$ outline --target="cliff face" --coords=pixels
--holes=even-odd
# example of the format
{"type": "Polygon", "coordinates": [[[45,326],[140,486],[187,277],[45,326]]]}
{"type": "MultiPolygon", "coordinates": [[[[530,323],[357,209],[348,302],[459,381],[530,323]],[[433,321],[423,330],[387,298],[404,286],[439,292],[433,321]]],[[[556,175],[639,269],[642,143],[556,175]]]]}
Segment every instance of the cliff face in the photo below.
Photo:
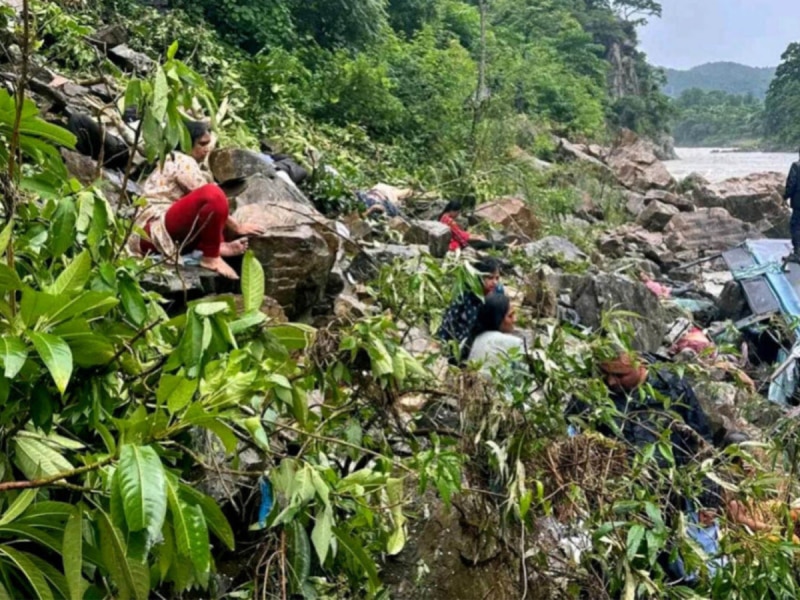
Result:
{"type": "Polygon", "coordinates": [[[615,100],[625,96],[641,94],[641,88],[636,66],[637,53],[635,44],[628,40],[620,40],[612,43],[606,54],[606,60],[610,63],[609,76],[609,89],[611,97],[615,100]]]}

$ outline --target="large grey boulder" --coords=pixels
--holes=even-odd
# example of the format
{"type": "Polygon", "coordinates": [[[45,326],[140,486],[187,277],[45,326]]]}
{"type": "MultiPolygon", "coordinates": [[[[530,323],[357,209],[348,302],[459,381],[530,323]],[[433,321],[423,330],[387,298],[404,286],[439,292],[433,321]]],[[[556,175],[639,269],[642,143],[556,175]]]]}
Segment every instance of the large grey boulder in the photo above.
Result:
{"type": "Polygon", "coordinates": [[[645,191],[653,189],[672,189],[675,185],[675,181],[662,162],[658,159],[655,147],[652,143],[637,136],[633,132],[625,131],[606,160],[608,165],[622,185],[632,190],[645,191]]]}
{"type": "Polygon", "coordinates": [[[132,71],[138,73],[145,74],[151,71],[156,67],[156,63],[146,55],[135,51],[123,44],[112,47],[107,53],[112,62],[116,64],[126,71],[132,71]]]}
{"type": "Polygon", "coordinates": [[[747,239],[762,237],[756,227],[733,217],[728,211],[722,208],[703,208],[691,213],[679,213],[672,218],[664,231],[665,235],[665,241],[670,250],[674,252],[721,252],[739,244],[747,239]]]}
{"type": "MultiPolygon", "coordinates": [[[[233,199],[237,208],[254,204],[267,206],[277,204],[284,206],[286,210],[290,210],[289,206],[304,213],[308,210],[318,213],[309,199],[294,185],[279,177],[270,177],[259,174],[246,179],[240,189],[228,194],[233,199]]],[[[222,184],[223,188],[227,188],[226,184],[222,184]]]]}
{"type": "Polygon", "coordinates": [[[492,202],[480,205],[472,215],[480,222],[485,222],[502,230],[511,238],[526,242],[536,238],[541,228],[541,222],[534,214],[530,206],[521,198],[508,197],[498,199],[492,202]]]}
{"type": "Polygon", "coordinates": [[[695,207],[691,199],[666,190],[661,190],[655,189],[647,192],[647,193],[644,199],[645,204],[653,201],[657,201],[676,207],[682,212],[691,212],[695,210],[695,207]]]}
{"type": "Polygon", "coordinates": [[[718,183],[701,185],[693,190],[692,196],[696,206],[710,208],[717,207],[724,208],[730,215],[747,223],[757,224],[759,230],[771,237],[788,237],[790,212],[782,196],[785,182],[785,175],[777,172],[754,173],[745,177],[731,178],[718,183]]]}
{"type": "Polygon", "coordinates": [[[600,327],[605,313],[609,311],[624,311],[634,313],[636,318],[625,317],[625,321],[633,328],[635,350],[654,352],[660,347],[664,331],[665,313],[657,298],[640,282],[622,275],[602,273],[595,275],[589,274],[580,276],[572,275],[560,275],[557,280],[560,291],[569,290],[572,308],[579,314],[581,324],[593,328],[600,327]]]}
{"type": "Polygon", "coordinates": [[[245,205],[233,212],[237,221],[259,224],[266,230],[263,235],[250,238],[250,248],[265,270],[266,294],[276,299],[292,319],[305,314],[324,298],[339,246],[339,237],[333,224],[312,208],[292,202],[265,200],[245,205]]]}
{"type": "Polygon", "coordinates": [[[437,258],[444,258],[448,251],[452,233],[449,227],[437,221],[413,221],[409,229],[404,236],[405,243],[427,246],[431,255],[437,258]]]}
{"type": "Polygon", "coordinates": [[[378,274],[382,266],[391,264],[398,260],[407,261],[419,259],[423,253],[420,246],[413,245],[407,246],[392,244],[387,244],[369,248],[365,248],[353,259],[348,270],[348,275],[357,282],[365,282],[375,278],[378,274]]]}
{"type": "Polygon", "coordinates": [[[273,165],[264,160],[259,153],[244,149],[236,148],[221,148],[213,151],[209,157],[209,166],[216,180],[221,183],[225,183],[231,180],[261,175],[268,179],[276,177],[277,172],[273,165]]]}
{"type": "Polygon", "coordinates": [[[570,241],[564,238],[556,236],[549,236],[537,241],[526,245],[523,249],[526,254],[532,258],[538,258],[546,262],[567,263],[571,263],[587,261],[589,257],[574,244],[570,241]]]}
{"type": "Polygon", "coordinates": [[[651,200],[637,217],[637,223],[650,231],[659,232],[664,230],[672,218],[680,212],[677,207],[655,200],[651,200]]]}

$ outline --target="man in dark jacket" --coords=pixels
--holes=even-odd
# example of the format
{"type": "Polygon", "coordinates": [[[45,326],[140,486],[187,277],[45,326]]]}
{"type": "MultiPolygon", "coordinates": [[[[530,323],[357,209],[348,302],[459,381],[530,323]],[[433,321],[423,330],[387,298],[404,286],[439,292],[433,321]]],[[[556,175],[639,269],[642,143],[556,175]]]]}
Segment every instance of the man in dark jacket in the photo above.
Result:
{"type": "MultiPolygon", "coordinates": [[[[614,424],[603,424],[597,427],[598,432],[609,437],[621,438],[633,448],[640,450],[649,444],[656,443],[665,429],[670,431],[671,450],[677,466],[687,465],[707,445],[713,444],[711,427],[708,417],[700,405],[690,384],[685,380],[665,370],[655,370],[649,372],[643,359],[622,352],[616,359],[603,362],[600,366],[616,410],[613,420],[614,424]]],[[[574,400],[567,409],[567,415],[587,415],[591,407],[580,401],[574,400]]],[[[655,453],[656,462],[662,467],[668,466],[668,461],[659,453],[655,453]]]]}
{"type": "Polygon", "coordinates": [[[796,262],[800,263],[800,160],[791,166],[787,180],[784,199],[789,201],[792,211],[790,224],[793,252],[787,259],[792,262],[796,262]]]}

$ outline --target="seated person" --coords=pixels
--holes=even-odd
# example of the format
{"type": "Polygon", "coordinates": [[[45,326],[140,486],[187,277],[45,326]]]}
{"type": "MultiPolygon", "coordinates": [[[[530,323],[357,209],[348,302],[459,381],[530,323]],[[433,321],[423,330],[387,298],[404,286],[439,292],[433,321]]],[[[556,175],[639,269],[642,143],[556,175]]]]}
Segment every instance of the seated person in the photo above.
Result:
{"type": "Polygon", "coordinates": [[[218,185],[211,183],[199,166],[209,152],[212,139],[208,125],[200,122],[186,123],[192,143],[191,156],[177,151],[172,152],[163,164],[152,173],[144,184],[143,196],[147,201],[147,206],[137,217],[136,226],[144,230],[150,239],[145,239],[135,234],[130,237],[129,248],[133,254],[141,256],[151,253],[159,253],[168,259],[177,260],[179,253],[195,250],[202,252],[201,266],[232,279],[238,279],[236,272],[221,258],[244,254],[248,245],[246,236],[228,243],[223,238],[226,229],[238,237],[263,233],[263,228],[254,224],[238,224],[229,214],[229,206],[227,196],[218,185]]]}
{"type": "MultiPolygon", "coordinates": [[[[605,361],[600,366],[612,401],[619,415],[613,418],[617,429],[626,442],[638,449],[658,441],[662,430],[669,427],[673,456],[677,465],[688,464],[702,449],[704,442],[713,443],[711,426],[708,417],[701,407],[689,383],[665,370],[649,372],[643,358],[623,352],[614,359],[605,361]],[[669,408],[659,396],[669,399],[669,408]]],[[[590,407],[581,401],[573,401],[567,409],[568,416],[586,414],[590,407]]],[[[600,433],[609,437],[619,437],[611,426],[603,425],[597,428],[600,433]]],[[[666,466],[665,459],[656,453],[660,466],[666,466]]]]}
{"type": "Polygon", "coordinates": [[[462,210],[462,203],[458,200],[451,200],[445,207],[438,220],[449,227],[451,231],[451,240],[449,246],[449,251],[455,251],[469,247],[472,247],[479,250],[494,249],[503,249],[507,247],[506,242],[490,241],[482,236],[472,234],[461,228],[456,220],[462,210]]]}
{"type": "Polygon", "coordinates": [[[481,276],[483,296],[479,296],[470,291],[465,292],[449,306],[444,315],[441,326],[435,336],[446,346],[451,364],[458,365],[470,354],[471,338],[478,316],[479,309],[483,304],[485,297],[495,292],[502,293],[500,283],[500,263],[493,259],[487,259],[474,266],[481,276]]]}
{"type": "Polygon", "coordinates": [[[514,349],[524,353],[523,340],[513,335],[515,320],[515,311],[508,297],[497,293],[491,293],[485,300],[479,311],[474,332],[475,336],[469,355],[469,362],[478,362],[482,364],[482,371],[487,372],[494,366],[503,363],[514,349]]]}
{"type": "Polygon", "coordinates": [[[451,200],[445,207],[438,220],[449,227],[451,231],[451,239],[449,247],[449,251],[454,251],[467,248],[472,235],[460,227],[456,220],[462,210],[462,203],[458,200],[451,200]]]}

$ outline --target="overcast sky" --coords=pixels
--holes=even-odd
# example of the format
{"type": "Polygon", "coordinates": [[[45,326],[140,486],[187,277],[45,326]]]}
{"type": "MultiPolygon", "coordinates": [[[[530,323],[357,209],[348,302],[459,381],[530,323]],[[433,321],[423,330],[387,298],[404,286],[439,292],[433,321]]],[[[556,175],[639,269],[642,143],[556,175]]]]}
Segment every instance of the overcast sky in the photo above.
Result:
{"type": "Polygon", "coordinates": [[[661,0],[663,15],[661,19],[652,19],[648,25],[640,29],[641,44],[651,64],[666,67],[685,69],[708,62],[731,61],[753,66],[778,66],[780,57],[790,42],[800,40],[800,0],[661,0]]]}

